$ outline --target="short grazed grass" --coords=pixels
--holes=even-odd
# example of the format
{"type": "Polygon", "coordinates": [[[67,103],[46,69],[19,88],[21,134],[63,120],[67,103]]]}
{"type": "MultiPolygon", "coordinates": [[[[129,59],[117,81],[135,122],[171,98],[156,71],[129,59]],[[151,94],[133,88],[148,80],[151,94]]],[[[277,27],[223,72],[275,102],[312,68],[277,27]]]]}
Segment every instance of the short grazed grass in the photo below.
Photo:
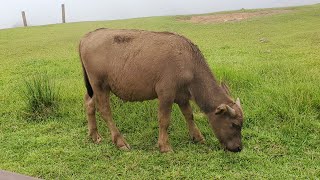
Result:
{"type": "Polygon", "coordinates": [[[289,8],[290,13],[255,18],[238,22],[214,24],[195,24],[178,21],[173,17],[159,17],[112,21],[75,23],[0,30],[0,169],[12,171],[46,179],[107,179],[111,178],[130,179],[164,179],[168,178],[191,179],[281,179],[315,179],[320,177],[320,33],[320,5],[289,8]],[[112,145],[108,130],[102,119],[98,117],[99,130],[104,139],[100,145],[93,144],[87,136],[86,120],[83,105],[84,86],[81,67],[77,51],[79,39],[87,32],[101,27],[151,30],[160,31],[172,31],[186,36],[199,46],[217,78],[227,82],[234,97],[241,97],[245,114],[243,133],[244,150],[240,153],[229,153],[220,149],[218,141],[213,135],[206,119],[194,105],[196,122],[207,140],[205,145],[194,144],[189,140],[187,128],[178,107],[174,105],[170,130],[170,140],[175,152],[170,154],[160,154],[155,146],[158,134],[157,118],[157,101],[133,103],[125,103],[113,96],[112,101],[113,115],[117,125],[132,147],[131,152],[121,152],[112,145]],[[24,79],[36,75],[39,71],[46,72],[51,79],[60,85],[59,116],[40,122],[30,122],[20,115],[24,108],[24,102],[19,93],[24,86],[24,79]]]}

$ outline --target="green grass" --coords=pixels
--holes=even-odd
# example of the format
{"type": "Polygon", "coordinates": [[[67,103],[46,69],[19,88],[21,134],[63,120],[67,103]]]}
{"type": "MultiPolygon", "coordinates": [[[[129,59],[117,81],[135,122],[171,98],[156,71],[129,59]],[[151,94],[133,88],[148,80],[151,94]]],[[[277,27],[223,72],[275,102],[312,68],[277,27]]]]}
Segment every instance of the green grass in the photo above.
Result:
{"type": "Polygon", "coordinates": [[[111,178],[142,179],[188,178],[193,179],[232,179],[293,179],[320,178],[320,20],[320,5],[293,7],[290,13],[255,18],[239,22],[214,24],[194,24],[176,21],[175,17],[159,17],[112,21],[75,23],[0,30],[0,169],[7,170],[47,179],[107,179],[111,178]],[[155,146],[158,134],[157,119],[157,101],[138,103],[125,103],[113,96],[112,101],[113,114],[117,125],[132,147],[131,152],[120,152],[112,143],[105,123],[98,117],[99,130],[104,139],[100,145],[93,144],[87,137],[87,126],[83,103],[84,87],[81,67],[77,51],[79,39],[87,32],[100,27],[142,29],[160,31],[173,31],[188,37],[199,46],[219,81],[224,79],[228,84],[234,97],[241,97],[245,115],[243,134],[244,150],[240,153],[229,153],[220,149],[218,141],[213,135],[205,117],[196,108],[195,113],[196,121],[208,142],[204,145],[193,144],[189,139],[186,124],[178,108],[174,106],[170,131],[170,140],[175,152],[170,154],[161,154],[155,146]],[[39,122],[29,122],[18,114],[24,109],[24,102],[19,93],[23,87],[25,78],[37,75],[39,71],[46,72],[50,78],[57,83],[60,89],[60,115],[47,121],[39,122]],[[261,38],[268,39],[265,43],[260,42],[261,38]]]}
{"type": "Polygon", "coordinates": [[[59,95],[58,91],[55,86],[55,84],[51,81],[46,73],[41,73],[31,78],[25,80],[25,87],[22,91],[23,97],[25,101],[25,110],[22,112],[25,118],[31,121],[42,121],[54,117],[58,115],[59,95]]]}

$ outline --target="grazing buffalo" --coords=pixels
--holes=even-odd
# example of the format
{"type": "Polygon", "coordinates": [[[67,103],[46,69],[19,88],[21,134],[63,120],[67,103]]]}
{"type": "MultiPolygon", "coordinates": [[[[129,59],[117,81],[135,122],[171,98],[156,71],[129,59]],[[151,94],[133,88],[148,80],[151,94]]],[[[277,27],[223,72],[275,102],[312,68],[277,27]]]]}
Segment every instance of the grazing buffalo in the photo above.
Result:
{"type": "Polygon", "coordinates": [[[119,149],[128,150],[130,147],[116,126],[112,118],[110,103],[110,91],[118,97],[126,101],[140,101],[158,99],[159,106],[158,110],[159,132],[158,145],[161,152],[165,152],[172,151],[168,138],[168,129],[170,121],[170,116],[173,103],[177,103],[186,120],[191,138],[196,142],[205,142],[204,138],[194,121],[192,110],[189,102],[192,98],[203,112],[207,115],[210,124],[216,136],[219,140],[224,149],[234,152],[238,152],[242,150],[241,131],[243,120],[243,114],[239,98],[235,101],[230,97],[228,88],[224,85],[219,86],[199,49],[191,41],[184,37],[174,33],[164,32],[154,32],[139,30],[128,30],[98,29],[85,35],[82,39],[79,46],[79,51],[83,69],[85,83],[87,90],[85,97],[86,111],[88,119],[88,124],[89,134],[95,143],[101,142],[101,137],[98,132],[95,117],[96,105],[111,132],[112,141],[119,149]]]}

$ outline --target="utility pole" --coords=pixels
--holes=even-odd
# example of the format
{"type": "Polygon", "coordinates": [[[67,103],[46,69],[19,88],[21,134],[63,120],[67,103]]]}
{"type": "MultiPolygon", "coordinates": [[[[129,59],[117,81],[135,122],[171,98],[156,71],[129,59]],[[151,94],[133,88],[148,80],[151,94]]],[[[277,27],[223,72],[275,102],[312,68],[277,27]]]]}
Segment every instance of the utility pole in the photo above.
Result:
{"type": "Polygon", "coordinates": [[[65,5],[63,4],[61,5],[62,11],[62,23],[63,23],[67,22],[65,20],[65,5]]]}
{"type": "Polygon", "coordinates": [[[25,11],[22,11],[22,16],[24,27],[27,27],[27,23],[25,11]]]}

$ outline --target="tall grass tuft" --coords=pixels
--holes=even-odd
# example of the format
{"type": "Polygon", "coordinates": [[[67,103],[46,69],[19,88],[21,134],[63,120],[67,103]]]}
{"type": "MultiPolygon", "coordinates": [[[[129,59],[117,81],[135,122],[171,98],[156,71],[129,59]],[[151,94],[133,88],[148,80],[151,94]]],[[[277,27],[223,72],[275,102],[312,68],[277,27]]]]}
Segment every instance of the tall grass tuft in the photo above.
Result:
{"type": "Polygon", "coordinates": [[[34,76],[28,80],[25,80],[25,87],[23,93],[26,107],[24,113],[27,120],[32,121],[41,121],[58,115],[58,104],[59,94],[54,83],[50,79],[46,73],[38,76],[34,76]]]}

